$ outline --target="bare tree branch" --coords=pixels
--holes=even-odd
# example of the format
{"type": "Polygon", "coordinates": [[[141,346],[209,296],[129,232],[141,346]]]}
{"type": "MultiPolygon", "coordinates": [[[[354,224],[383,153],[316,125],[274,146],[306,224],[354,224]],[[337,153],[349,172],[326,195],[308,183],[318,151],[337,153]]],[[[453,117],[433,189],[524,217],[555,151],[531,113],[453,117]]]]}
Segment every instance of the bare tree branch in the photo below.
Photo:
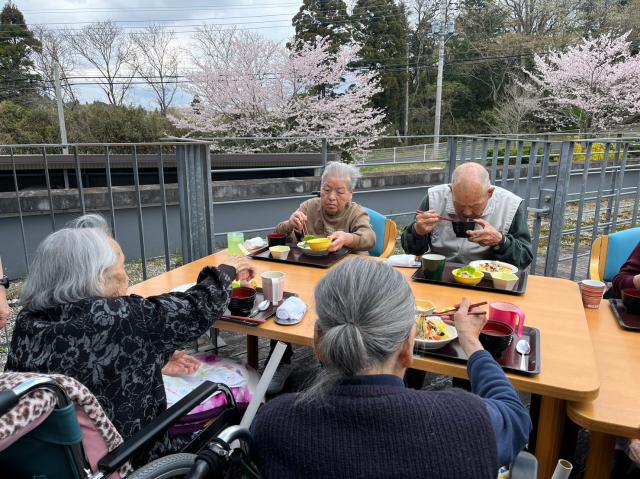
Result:
{"type": "Polygon", "coordinates": [[[163,26],[157,25],[150,25],[145,28],[144,33],[131,35],[131,40],[135,48],[132,64],[139,74],[150,86],[154,91],[161,114],[166,115],[167,109],[171,104],[177,89],[178,63],[178,50],[171,45],[175,37],[175,33],[163,26]]]}
{"type": "Polygon", "coordinates": [[[130,87],[136,70],[129,67],[133,59],[133,46],[129,37],[117,25],[110,21],[89,24],[79,32],[66,32],[65,36],[70,47],[96,69],[101,77],[99,81],[101,89],[105,92],[109,103],[113,105],[121,105],[130,87]]]}
{"type": "Polygon", "coordinates": [[[41,50],[35,52],[34,57],[35,64],[43,78],[47,83],[45,88],[46,94],[52,98],[55,98],[54,73],[54,67],[57,63],[60,68],[61,84],[63,92],[63,100],[68,103],[75,104],[77,100],[75,93],[68,79],[73,73],[76,67],[76,63],[75,54],[66,41],[65,37],[61,32],[54,30],[50,30],[40,26],[33,29],[34,35],[41,42],[42,46],[41,50]]]}

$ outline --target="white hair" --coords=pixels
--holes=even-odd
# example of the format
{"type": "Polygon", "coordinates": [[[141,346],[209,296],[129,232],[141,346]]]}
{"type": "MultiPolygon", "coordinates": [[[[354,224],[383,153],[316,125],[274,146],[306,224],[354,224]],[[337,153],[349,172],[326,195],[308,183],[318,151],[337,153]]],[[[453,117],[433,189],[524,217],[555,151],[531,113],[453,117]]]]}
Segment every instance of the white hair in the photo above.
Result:
{"type": "Polygon", "coordinates": [[[37,311],[81,300],[90,297],[105,296],[104,273],[116,264],[117,258],[109,236],[101,227],[80,227],[78,228],[64,228],[47,236],[38,247],[32,262],[30,271],[21,294],[21,304],[25,309],[37,311]]]}
{"type": "Polygon", "coordinates": [[[301,401],[311,401],[320,396],[342,378],[361,374],[371,367],[385,364],[401,347],[408,338],[415,323],[415,300],[409,284],[400,273],[384,263],[361,259],[350,259],[342,262],[322,279],[315,289],[317,352],[324,366],[313,386],[301,396],[301,401]]]}
{"type": "Polygon", "coordinates": [[[340,162],[333,161],[328,163],[327,164],[321,178],[321,187],[330,178],[348,179],[349,185],[349,190],[352,191],[356,188],[357,182],[362,176],[359,169],[355,166],[340,162]]]}
{"type": "Polygon", "coordinates": [[[108,236],[112,236],[110,228],[106,220],[102,215],[98,214],[85,214],[74,219],[67,223],[66,228],[96,228],[101,230],[105,232],[108,236]]]}
{"type": "Polygon", "coordinates": [[[490,178],[486,169],[479,164],[470,162],[468,163],[464,163],[456,168],[455,169],[452,174],[451,181],[452,186],[463,181],[467,181],[472,178],[479,183],[485,192],[490,188],[490,178]]]}

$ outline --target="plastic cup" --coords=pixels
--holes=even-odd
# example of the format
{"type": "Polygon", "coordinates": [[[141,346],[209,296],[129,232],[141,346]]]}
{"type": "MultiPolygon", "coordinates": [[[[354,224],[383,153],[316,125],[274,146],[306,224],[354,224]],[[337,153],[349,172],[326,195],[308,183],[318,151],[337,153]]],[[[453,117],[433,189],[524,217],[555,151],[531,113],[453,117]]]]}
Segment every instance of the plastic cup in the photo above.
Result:
{"type": "Polygon", "coordinates": [[[231,232],[227,234],[228,253],[233,256],[239,256],[244,255],[240,248],[239,245],[244,243],[244,234],[241,232],[231,232]]]}
{"type": "Polygon", "coordinates": [[[446,261],[446,257],[442,255],[434,254],[425,254],[421,256],[421,261],[423,269],[423,274],[426,279],[436,280],[441,281],[446,261]]]}

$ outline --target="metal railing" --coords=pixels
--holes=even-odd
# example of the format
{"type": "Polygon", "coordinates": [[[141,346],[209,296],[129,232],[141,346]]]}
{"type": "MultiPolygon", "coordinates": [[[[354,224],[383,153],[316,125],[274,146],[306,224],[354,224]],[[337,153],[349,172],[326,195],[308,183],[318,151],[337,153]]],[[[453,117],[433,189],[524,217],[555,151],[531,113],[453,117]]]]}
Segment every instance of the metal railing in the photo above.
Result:
{"type": "MultiPolygon", "coordinates": [[[[14,189],[13,193],[0,193],[0,216],[5,244],[12,243],[12,252],[5,266],[21,261],[27,271],[31,253],[45,235],[61,227],[69,218],[90,211],[100,211],[108,218],[114,234],[131,257],[140,258],[143,279],[148,278],[148,258],[160,256],[164,259],[164,269],[169,270],[176,265],[176,252],[180,252],[185,262],[201,257],[224,245],[226,232],[238,230],[258,234],[271,230],[303,201],[311,196],[312,189],[291,195],[215,200],[216,185],[212,183],[210,145],[212,141],[232,141],[225,139],[128,144],[25,145],[0,145],[0,153],[11,157],[14,189]],[[46,183],[46,189],[32,191],[20,184],[15,160],[18,155],[27,154],[41,156],[46,183]],[[74,169],[68,180],[70,189],[53,189],[50,181],[49,156],[61,153],[66,146],[74,159],[74,169]],[[105,186],[84,188],[82,155],[92,152],[94,169],[96,155],[102,155],[105,178],[105,186]],[[129,186],[114,185],[111,155],[130,156],[134,184],[129,186]],[[167,169],[163,159],[169,155],[177,160],[177,185],[164,182],[167,169]],[[150,183],[143,178],[154,158],[157,181],[150,183]],[[139,158],[144,153],[146,170],[140,172],[139,158]]],[[[487,166],[493,184],[507,188],[522,197],[528,207],[534,254],[533,272],[577,278],[585,275],[584,261],[596,236],[638,224],[638,211],[640,168],[640,140],[633,138],[614,138],[556,141],[551,134],[535,139],[473,135],[448,137],[440,157],[432,158],[431,137],[411,137],[413,145],[374,149],[354,153],[354,159],[363,166],[376,168],[396,164],[416,164],[440,173],[434,181],[447,183],[456,165],[472,160],[487,166]]],[[[356,194],[356,200],[406,224],[412,219],[415,208],[429,184],[375,189],[360,188],[356,194]]],[[[336,138],[310,139],[325,160],[336,138]]],[[[242,168],[241,171],[280,172],[293,167],[275,166],[267,168],[242,168]]]]}

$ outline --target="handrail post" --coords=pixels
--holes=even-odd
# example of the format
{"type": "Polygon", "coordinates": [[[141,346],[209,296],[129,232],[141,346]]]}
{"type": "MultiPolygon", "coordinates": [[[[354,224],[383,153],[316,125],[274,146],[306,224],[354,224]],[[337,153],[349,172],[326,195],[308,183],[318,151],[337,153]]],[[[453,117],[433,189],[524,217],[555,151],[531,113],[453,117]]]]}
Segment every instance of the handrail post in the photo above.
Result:
{"type": "Polygon", "coordinates": [[[557,272],[561,246],[565,215],[566,202],[570,178],[570,172],[573,156],[574,142],[562,142],[561,149],[560,160],[556,180],[555,194],[553,200],[550,229],[548,241],[548,248],[544,274],[546,276],[555,276],[557,272]]]}
{"type": "Polygon", "coordinates": [[[456,137],[449,137],[447,140],[447,160],[446,179],[445,177],[447,183],[451,182],[452,175],[456,167],[457,153],[457,142],[456,137]]]}
{"type": "Polygon", "coordinates": [[[183,263],[191,262],[213,253],[215,248],[215,240],[212,195],[210,145],[206,143],[200,144],[185,144],[176,146],[176,163],[180,212],[183,263]]]}

